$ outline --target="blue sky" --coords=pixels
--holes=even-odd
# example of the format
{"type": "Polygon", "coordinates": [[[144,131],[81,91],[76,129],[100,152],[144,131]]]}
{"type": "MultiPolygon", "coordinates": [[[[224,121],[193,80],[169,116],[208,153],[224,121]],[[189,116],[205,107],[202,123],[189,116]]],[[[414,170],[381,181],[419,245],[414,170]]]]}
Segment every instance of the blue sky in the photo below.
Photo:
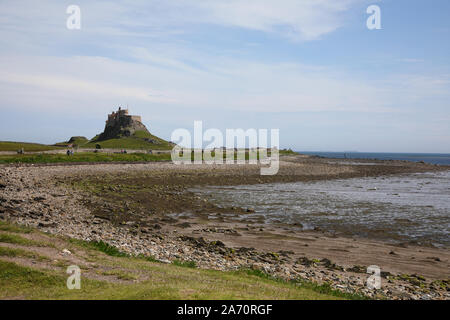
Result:
{"type": "Polygon", "coordinates": [[[132,114],[139,114],[152,133],[168,139],[175,128],[192,128],[194,120],[203,120],[203,128],[280,128],[280,146],[301,150],[405,152],[435,152],[450,153],[450,82],[450,2],[446,0],[371,0],[239,0],[81,1],[14,1],[0,1],[0,140],[52,143],[65,140],[74,135],[92,137],[103,130],[106,115],[119,105],[128,105],[132,114]],[[72,3],[81,8],[81,30],[66,29],[67,8],[72,3]],[[366,8],[374,3],[381,8],[381,30],[368,30],[366,8]]]}

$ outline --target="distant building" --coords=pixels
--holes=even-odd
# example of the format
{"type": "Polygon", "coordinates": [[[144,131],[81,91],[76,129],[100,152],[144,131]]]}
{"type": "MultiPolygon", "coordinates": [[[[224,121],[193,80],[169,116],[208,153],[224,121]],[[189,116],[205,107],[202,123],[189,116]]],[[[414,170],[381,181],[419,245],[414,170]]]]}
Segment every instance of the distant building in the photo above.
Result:
{"type": "Polygon", "coordinates": [[[127,137],[134,135],[138,131],[142,132],[146,135],[150,136],[149,132],[143,123],[142,124],[141,116],[133,115],[128,115],[128,109],[122,109],[120,106],[117,111],[114,111],[110,114],[108,114],[104,131],[99,136],[96,140],[99,141],[116,138],[127,137]]]}
{"type": "Polygon", "coordinates": [[[120,123],[129,123],[133,121],[137,121],[142,122],[141,117],[141,116],[132,115],[128,115],[128,109],[121,109],[121,107],[119,107],[117,112],[113,111],[112,113],[108,115],[108,119],[106,121],[106,127],[113,127],[120,123]]]}

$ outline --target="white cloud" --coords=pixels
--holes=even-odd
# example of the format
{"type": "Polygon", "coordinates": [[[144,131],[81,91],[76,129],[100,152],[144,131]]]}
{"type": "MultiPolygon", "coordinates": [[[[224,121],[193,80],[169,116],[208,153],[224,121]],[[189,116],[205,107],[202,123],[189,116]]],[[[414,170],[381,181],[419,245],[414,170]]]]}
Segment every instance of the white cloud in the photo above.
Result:
{"type": "Polygon", "coordinates": [[[343,15],[352,5],[362,1],[354,0],[344,0],[338,1],[334,0],[285,0],[281,1],[265,0],[256,0],[242,1],[238,0],[222,1],[194,1],[189,2],[194,7],[196,6],[206,13],[203,18],[205,22],[219,24],[227,26],[233,26],[267,32],[275,33],[298,40],[314,40],[341,27],[343,23],[343,15]]]}
{"type": "Polygon", "coordinates": [[[127,104],[151,107],[164,105],[184,110],[188,114],[196,113],[201,115],[202,110],[245,111],[269,113],[278,112],[298,112],[307,111],[316,112],[331,111],[372,113],[387,112],[402,112],[401,106],[408,106],[410,112],[415,105],[439,94],[444,102],[448,95],[449,81],[445,78],[404,75],[392,77],[385,83],[373,83],[367,80],[355,79],[352,75],[334,71],[329,68],[315,68],[294,64],[265,63],[225,59],[217,61],[211,65],[205,65],[205,71],[199,71],[175,60],[152,55],[149,63],[135,62],[125,62],[103,57],[39,57],[19,56],[0,60],[0,67],[3,71],[0,77],[0,100],[13,102],[27,109],[46,109],[62,112],[73,110],[92,110],[92,105],[109,109],[118,104],[127,104]]]}
{"type": "MultiPolygon", "coordinates": [[[[346,12],[356,5],[368,2],[368,0],[230,0],[225,1],[221,0],[160,0],[95,1],[78,0],[77,4],[81,9],[83,32],[96,36],[103,35],[157,37],[181,33],[193,26],[204,24],[241,28],[271,33],[297,40],[315,40],[340,28],[345,22],[346,12]]],[[[36,33],[47,34],[64,34],[65,30],[65,20],[68,16],[65,12],[66,3],[54,0],[42,1],[38,3],[31,1],[16,0],[3,2],[1,5],[0,24],[5,28],[2,32],[13,31],[25,32],[31,30],[36,33]]]]}

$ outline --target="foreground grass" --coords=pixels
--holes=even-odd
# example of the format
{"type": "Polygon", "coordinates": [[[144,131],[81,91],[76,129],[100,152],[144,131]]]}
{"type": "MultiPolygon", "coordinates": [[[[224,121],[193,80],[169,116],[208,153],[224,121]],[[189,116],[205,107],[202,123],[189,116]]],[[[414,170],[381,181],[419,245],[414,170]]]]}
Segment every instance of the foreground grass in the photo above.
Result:
{"type": "Polygon", "coordinates": [[[4,231],[16,233],[30,233],[34,230],[33,229],[28,227],[11,224],[0,220],[0,231],[4,231]]]}
{"type": "Polygon", "coordinates": [[[0,234],[0,243],[8,243],[21,245],[30,246],[36,246],[43,245],[42,243],[32,240],[27,239],[21,236],[15,234],[1,233],[0,234]]]}
{"type": "MultiPolygon", "coordinates": [[[[11,259],[19,257],[23,260],[37,258],[36,254],[28,252],[27,250],[6,248],[0,243],[0,299],[12,298],[31,299],[331,299],[354,298],[317,285],[300,283],[291,283],[269,277],[263,273],[252,270],[243,270],[231,272],[198,269],[193,262],[178,262],[174,264],[164,264],[147,257],[131,257],[102,242],[88,242],[51,236],[33,230],[39,237],[47,239],[58,250],[68,248],[81,264],[81,290],[68,290],[66,286],[67,275],[64,271],[72,263],[63,258],[39,256],[42,265],[49,260],[49,267],[32,268],[11,259]],[[108,278],[99,280],[93,274],[108,278]],[[59,267],[56,271],[55,266],[59,267]]],[[[0,231],[4,235],[5,231],[0,231]]]]}

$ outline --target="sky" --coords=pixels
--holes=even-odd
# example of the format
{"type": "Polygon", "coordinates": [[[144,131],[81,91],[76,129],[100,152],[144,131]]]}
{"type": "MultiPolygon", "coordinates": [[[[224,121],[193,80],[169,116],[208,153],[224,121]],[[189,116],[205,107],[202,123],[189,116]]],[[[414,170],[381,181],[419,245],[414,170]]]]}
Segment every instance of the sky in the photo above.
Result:
{"type": "Polygon", "coordinates": [[[134,0],[120,1],[44,0],[38,1],[0,0],[0,140],[56,143],[80,135],[90,138],[103,131],[107,114],[119,106],[129,107],[130,114],[141,115],[144,123],[153,134],[168,139],[177,127],[192,130],[195,119],[203,121],[203,128],[279,129],[281,147],[307,151],[416,152],[450,153],[450,1],[446,0],[227,0],[134,0]],[[381,29],[368,30],[366,22],[370,15],[366,11],[370,5],[378,5],[381,13],[381,29]],[[80,7],[80,29],[67,29],[67,19],[71,16],[66,11],[69,4],[80,7]]]}

